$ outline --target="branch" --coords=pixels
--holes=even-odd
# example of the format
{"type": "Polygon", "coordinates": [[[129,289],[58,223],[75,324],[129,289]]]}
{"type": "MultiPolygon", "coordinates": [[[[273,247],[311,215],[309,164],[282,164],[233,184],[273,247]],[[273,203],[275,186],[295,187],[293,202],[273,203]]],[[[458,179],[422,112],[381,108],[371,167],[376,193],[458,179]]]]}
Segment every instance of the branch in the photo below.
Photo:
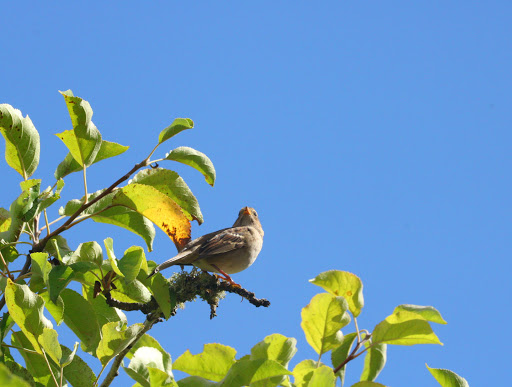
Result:
{"type": "MultiPolygon", "coordinates": [[[[170,279],[169,291],[176,296],[176,305],[194,300],[198,296],[207,302],[211,306],[210,318],[216,317],[216,310],[220,299],[224,297],[224,292],[233,293],[239,295],[247,300],[253,305],[257,307],[270,307],[269,300],[256,298],[254,293],[240,287],[219,280],[216,276],[196,270],[189,272],[184,271],[174,274],[170,279]]],[[[115,307],[127,311],[138,310],[145,314],[150,314],[156,312],[158,308],[156,300],[152,297],[148,303],[130,303],[118,301],[112,298],[111,293],[107,291],[103,293],[109,306],[115,307]]],[[[171,312],[171,316],[175,315],[177,311],[177,306],[171,312]]]]}
{"type": "Polygon", "coordinates": [[[120,367],[124,358],[131,349],[140,339],[147,332],[159,321],[159,318],[152,315],[149,315],[144,323],[144,327],[136,336],[130,344],[116,356],[109,371],[107,375],[100,386],[101,387],[108,387],[112,382],[117,375],[120,367]]]}
{"type": "Polygon", "coordinates": [[[47,242],[53,237],[68,229],[73,222],[81,213],[94,204],[109,194],[120,184],[129,179],[131,175],[139,169],[148,165],[149,161],[149,158],[147,158],[142,161],[134,166],[130,171],[116,181],[103,192],[95,198],[81,205],[81,206],[74,214],[69,217],[67,221],[54,231],[50,233],[33,247],[33,252],[42,252],[45,247],[47,242]]]}

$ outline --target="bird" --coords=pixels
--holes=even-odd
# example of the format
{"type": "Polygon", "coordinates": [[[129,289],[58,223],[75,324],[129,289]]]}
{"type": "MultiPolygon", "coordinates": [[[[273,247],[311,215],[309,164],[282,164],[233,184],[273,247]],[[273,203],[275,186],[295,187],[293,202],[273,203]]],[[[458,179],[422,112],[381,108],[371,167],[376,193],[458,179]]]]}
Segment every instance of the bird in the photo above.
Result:
{"type": "Polygon", "coordinates": [[[207,234],[188,242],[180,252],[172,258],[157,266],[148,278],[162,270],[174,265],[193,265],[205,271],[217,273],[219,277],[233,285],[240,286],[233,281],[229,274],[234,274],[243,271],[253,264],[262,248],[264,232],[255,209],[250,207],[243,207],[232,227],[223,229],[207,234]]]}

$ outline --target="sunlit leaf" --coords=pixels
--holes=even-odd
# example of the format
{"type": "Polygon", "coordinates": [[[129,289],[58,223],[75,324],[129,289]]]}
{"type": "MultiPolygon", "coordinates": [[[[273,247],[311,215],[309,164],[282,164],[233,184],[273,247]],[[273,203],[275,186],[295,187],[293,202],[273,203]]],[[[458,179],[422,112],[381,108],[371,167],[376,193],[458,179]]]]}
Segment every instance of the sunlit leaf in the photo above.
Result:
{"type": "Polygon", "coordinates": [[[0,363],[0,385],[3,387],[30,387],[30,384],[20,377],[15,375],[9,371],[8,367],[4,364],[0,363]]]}
{"type": "Polygon", "coordinates": [[[48,355],[58,364],[59,364],[62,357],[62,353],[60,345],[58,341],[58,336],[57,332],[53,329],[48,328],[44,328],[43,333],[37,337],[39,343],[46,353],[48,355]]]}
{"type": "Polygon", "coordinates": [[[378,324],[374,329],[372,339],[373,343],[384,343],[398,345],[433,344],[442,344],[432,330],[428,322],[416,313],[402,310],[389,316],[383,321],[378,324]]]}
{"type": "MultiPolygon", "coordinates": [[[[150,347],[141,347],[136,350],[127,368],[125,368],[126,372],[135,380],[144,385],[151,385],[150,379],[151,379],[149,368],[160,370],[165,374],[164,380],[164,384],[173,380],[172,368],[170,361],[166,364],[164,356],[158,349],[150,347]]],[[[155,374],[152,379],[158,376],[155,374]]]]}
{"type": "MultiPolygon", "coordinates": [[[[65,366],[63,373],[65,377],[70,383],[73,387],[91,387],[96,380],[96,376],[95,374],[84,360],[81,359],[78,355],[74,354],[72,357],[72,362],[65,366]]],[[[63,358],[70,358],[73,352],[68,348],[64,346],[61,346],[63,358]]],[[[74,351],[76,351],[76,347],[75,345],[74,351]]]]}
{"type": "Polygon", "coordinates": [[[293,382],[294,387],[307,387],[315,369],[318,368],[318,363],[315,361],[308,359],[309,360],[304,360],[297,364],[293,370],[294,384],[293,382]]]}
{"type": "Polygon", "coordinates": [[[101,339],[96,351],[96,355],[100,361],[102,365],[106,364],[115,356],[127,347],[132,342],[135,337],[143,328],[143,324],[135,324],[127,328],[119,325],[121,324],[115,322],[104,324],[101,330],[102,334],[101,339]]]}
{"type": "Polygon", "coordinates": [[[203,352],[194,356],[188,350],[175,360],[173,365],[173,369],[185,372],[190,375],[202,377],[209,380],[218,381],[222,380],[235,362],[236,350],[230,347],[219,344],[205,344],[203,347],[203,352]]]}
{"type": "Polygon", "coordinates": [[[64,303],[64,322],[77,336],[81,341],[82,347],[85,352],[94,353],[100,340],[100,329],[94,310],[89,302],[78,293],[70,289],[64,289],[61,293],[61,297],[64,303]]]}
{"type": "Polygon", "coordinates": [[[182,210],[189,220],[197,220],[198,224],[203,224],[203,217],[197,200],[185,182],[176,172],[161,168],[156,168],[154,169],[145,169],[136,174],[132,180],[132,183],[145,184],[153,187],[168,196],[180,206],[182,210]]]}
{"type": "Polygon", "coordinates": [[[77,163],[82,167],[91,165],[94,161],[102,143],[101,134],[91,120],[93,113],[89,103],[81,98],[74,96],[70,89],[64,92],[60,92],[64,98],[71,118],[73,129],[62,132],[57,135],[64,143],[77,163]]]}
{"type": "Polygon", "coordinates": [[[193,128],[194,124],[192,120],[188,118],[176,118],[171,125],[167,127],[160,132],[158,140],[160,144],[179,133],[184,130],[193,128]]]}
{"type": "Polygon", "coordinates": [[[0,130],[6,142],[5,158],[8,165],[14,169],[25,179],[31,176],[35,171],[39,163],[40,151],[40,140],[39,135],[28,115],[24,118],[21,111],[7,104],[0,104],[0,130]]]}
{"type": "MultiPolygon", "coordinates": [[[[331,358],[332,364],[334,369],[343,363],[347,358],[350,352],[352,346],[354,342],[357,338],[357,334],[356,332],[344,335],[343,340],[340,346],[333,350],[331,354],[331,358]]],[[[336,376],[340,377],[343,386],[345,376],[346,364],[336,373],[336,376]]]]}
{"type": "Polygon", "coordinates": [[[44,301],[42,297],[32,292],[27,285],[19,285],[12,282],[9,278],[5,292],[5,298],[8,309],[13,319],[20,328],[37,352],[41,352],[37,338],[43,333],[44,328],[52,328],[52,323],[43,315],[44,305],[44,301]]]}
{"type": "MultiPolygon", "coordinates": [[[[364,366],[360,379],[362,381],[374,381],[380,373],[384,367],[386,363],[387,357],[387,344],[374,344],[367,351],[365,355],[364,366]]],[[[365,346],[368,347],[369,346],[368,342],[365,342],[365,346]]]]}
{"type": "Polygon", "coordinates": [[[183,146],[174,149],[164,158],[167,160],[173,160],[190,166],[202,173],[206,180],[209,185],[214,186],[216,175],[215,169],[212,162],[205,154],[190,147],[183,146]]]}
{"type": "Polygon", "coordinates": [[[325,365],[322,365],[314,370],[311,376],[311,378],[307,386],[310,387],[335,387],[336,377],[333,372],[333,369],[325,365]]]}
{"type": "Polygon", "coordinates": [[[441,369],[431,368],[426,363],[426,367],[442,387],[470,387],[466,379],[458,375],[454,372],[450,370],[445,369],[441,369]]]}
{"type": "Polygon", "coordinates": [[[400,305],[396,307],[393,313],[395,314],[400,311],[407,311],[418,314],[420,316],[424,319],[428,321],[437,323],[442,324],[448,324],[442,317],[438,310],[431,306],[420,306],[416,305],[404,304],[405,305],[400,305]]]}
{"type": "MultiPolygon", "coordinates": [[[[35,381],[44,386],[51,387],[57,387],[53,379],[50,371],[44,357],[37,353],[28,352],[23,350],[19,350],[20,355],[23,357],[27,369],[35,381]]],[[[31,341],[20,331],[12,333],[11,338],[11,342],[13,346],[30,350],[36,350],[31,343],[31,341]]],[[[50,363],[53,372],[57,379],[60,377],[60,371],[50,363]]],[[[40,348],[38,344],[36,348],[40,348]]]]}
{"type": "Polygon", "coordinates": [[[331,270],[319,274],[318,276],[310,280],[311,283],[321,287],[330,293],[336,296],[342,296],[347,300],[351,313],[356,317],[359,315],[364,305],[364,300],[362,291],[363,289],[363,285],[359,277],[351,273],[337,270],[331,270]]]}
{"type": "Polygon", "coordinates": [[[183,246],[190,240],[191,230],[190,222],[183,213],[178,205],[167,196],[163,194],[155,188],[145,185],[139,184],[130,184],[117,192],[112,200],[112,204],[122,205],[140,213],[149,219],[165,232],[176,244],[183,246]]]}
{"type": "Polygon", "coordinates": [[[254,387],[261,387],[271,385],[273,379],[280,376],[291,375],[291,372],[277,362],[272,360],[256,359],[258,360],[239,360],[230,368],[226,376],[222,381],[222,386],[241,386],[250,385],[254,387]]]}
{"type": "Polygon", "coordinates": [[[161,273],[158,273],[150,279],[150,284],[149,288],[156,300],[166,319],[169,319],[172,311],[176,305],[172,301],[169,287],[169,283],[161,273]]]}
{"type": "Polygon", "coordinates": [[[340,330],[350,322],[350,317],[347,312],[348,308],[347,301],[342,297],[337,297],[327,293],[320,293],[313,297],[309,304],[302,309],[301,315],[302,319],[301,326],[308,342],[318,354],[322,354],[339,346],[343,340],[343,336],[340,330]]]}
{"type": "MultiPolygon", "coordinates": [[[[116,156],[125,152],[129,147],[118,144],[118,143],[102,140],[99,150],[92,164],[93,164],[105,159],[116,156]]],[[[77,172],[82,170],[82,166],[74,159],[72,154],[68,153],[62,162],[58,166],[55,172],[54,171],[54,176],[57,180],[62,178],[73,172],[77,172]]]]}

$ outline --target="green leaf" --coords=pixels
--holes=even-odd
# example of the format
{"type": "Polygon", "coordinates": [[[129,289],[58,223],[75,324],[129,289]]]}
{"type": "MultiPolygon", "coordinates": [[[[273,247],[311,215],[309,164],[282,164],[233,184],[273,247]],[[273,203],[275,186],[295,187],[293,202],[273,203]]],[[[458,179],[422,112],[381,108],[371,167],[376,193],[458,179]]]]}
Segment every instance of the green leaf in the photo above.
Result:
{"type": "Polygon", "coordinates": [[[217,386],[220,384],[205,379],[197,376],[189,376],[191,377],[184,378],[178,381],[177,383],[179,387],[210,387],[217,386]]]}
{"type": "Polygon", "coordinates": [[[161,273],[158,273],[150,279],[150,284],[149,288],[156,300],[166,319],[169,319],[172,311],[176,305],[176,301],[172,302],[170,292],[169,283],[161,273]]]}
{"type": "Polygon", "coordinates": [[[42,353],[37,339],[43,332],[44,328],[52,328],[52,323],[43,315],[44,305],[44,300],[38,295],[32,292],[27,285],[19,285],[13,282],[9,279],[6,287],[5,294],[6,304],[13,319],[20,328],[37,352],[42,353]]]}
{"type": "Polygon", "coordinates": [[[39,343],[46,353],[46,354],[50,356],[52,360],[59,364],[62,357],[62,353],[60,345],[58,341],[58,336],[57,332],[53,329],[48,328],[44,328],[43,333],[37,337],[39,343]]]}
{"type": "Polygon", "coordinates": [[[192,120],[188,118],[176,118],[171,125],[162,130],[159,135],[158,143],[160,144],[184,130],[193,128],[194,124],[192,120]]]}
{"type": "Polygon", "coordinates": [[[48,253],[31,253],[30,257],[32,261],[32,270],[33,276],[40,276],[43,280],[45,284],[48,282],[48,276],[53,266],[48,262],[48,253]]]}
{"type": "MultiPolygon", "coordinates": [[[[70,383],[74,387],[92,387],[96,379],[96,375],[87,364],[87,363],[78,356],[74,355],[71,362],[64,369],[64,376],[70,383]]],[[[70,358],[72,354],[71,350],[65,346],[61,346],[62,352],[64,358],[70,358]]],[[[75,348],[73,352],[75,352],[77,348],[75,344],[75,348]]]]}
{"type": "Polygon", "coordinates": [[[64,257],[72,254],[73,252],[69,247],[66,240],[62,236],[58,235],[51,238],[47,243],[45,247],[44,252],[46,252],[50,255],[57,258],[58,260],[62,262],[64,257]]]}
{"type": "Polygon", "coordinates": [[[113,271],[118,275],[122,277],[125,275],[121,272],[121,271],[118,266],[118,262],[115,255],[113,247],[113,239],[109,237],[105,239],[104,240],[104,244],[106,248],[107,255],[113,271]]]}
{"type": "MultiPolygon", "coordinates": [[[[61,359],[59,363],[61,367],[65,367],[70,364],[73,360],[75,356],[78,349],[79,343],[80,342],[75,342],[74,348],[73,351],[66,351],[66,353],[61,359]]],[[[62,354],[63,348],[67,349],[67,348],[61,345],[60,349],[62,354]]]]}
{"type": "Polygon", "coordinates": [[[312,374],[311,378],[307,386],[310,387],[335,387],[336,377],[333,372],[333,369],[325,365],[322,365],[314,370],[312,374]]]}
{"type": "Polygon", "coordinates": [[[137,279],[129,283],[128,283],[122,278],[115,282],[117,289],[111,291],[113,298],[117,300],[122,302],[137,303],[145,303],[149,302],[151,298],[151,294],[149,290],[137,279]]]}
{"type": "Polygon", "coordinates": [[[94,161],[101,146],[102,141],[100,133],[94,124],[91,120],[93,113],[89,103],[81,98],[73,96],[71,90],[60,92],[64,98],[71,118],[73,129],[62,132],[57,135],[64,143],[69,150],[75,160],[81,167],[86,166],[90,166],[94,161]]]}
{"type": "Polygon", "coordinates": [[[294,338],[289,338],[280,334],[273,334],[268,336],[262,341],[255,345],[251,350],[250,360],[263,359],[268,359],[276,361],[285,367],[287,367],[290,361],[297,351],[296,345],[298,341],[294,338]]]}
{"type": "Polygon", "coordinates": [[[36,214],[38,214],[50,206],[60,198],[60,194],[64,186],[64,181],[61,179],[59,179],[56,184],[56,189],[54,193],[51,186],[49,187],[39,195],[38,199],[39,203],[36,214]]]}
{"type": "Polygon", "coordinates": [[[340,330],[350,322],[350,317],[347,311],[348,307],[347,302],[343,297],[337,297],[327,293],[320,293],[313,297],[311,301],[302,311],[301,315],[302,319],[301,326],[308,342],[320,356],[324,353],[339,346],[343,340],[343,336],[340,330]]]}
{"type": "MultiPolygon", "coordinates": [[[[153,368],[161,371],[165,374],[164,383],[170,383],[173,379],[172,369],[170,359],[171,358],[165,359],[162,353],[158,349],[150,347],[141,347],[136,350],[127,368],[125,368],[126,372],[135,380],[143,385],[150,386],[150,373],[148,368],[153,368]]],[[[154,377],[158,378],[158,374],[155,373],[154,377]]]]}
{"type": "Polygon", "coordinates": [[[112,204],[122,205],[140,213],[149,219],[159,227],[176,243],[180,245],[184,245],[190,240],[191,230],[190,222],[183,213],[178,205],[167,196],[163,194],[155,188],[145,185],[139,184],[129,184],[116,192],[115,196],[112,200],[112,204]]]}
{"type": "MultiPolygon", "coordinates": [[[[344,336],[341,345],[332,351],[331,355],[331,359],[333,368],[336,368],[344,362],[347,358],[350,352],[352,346],[357,337],[357,333],[353,332],[344,336]]],[[[345,376],[346,366],[345,364],[335,375],[340,378],[342,386],[343,385],[345,376]]]]}
{"type": "Polygon", "coordinates": [[[53,267],[49,274],[48,279],[48,283],[49,299],[54,303],[58,303],[59,294],[66,288],[70,281],[75,278],[75,274],[72,268],[68,266],[63,265],[59,265],[53,267]]]}
{"type": "Polygon", "coordinates": [[[351,273],[337,270],[331,270],[319,274],[319,275],[309,281],[312,283],[323,288],[323,289],[336,296],[342,296],[347,300],[351,313],[356,317],[359,315],[364,305],[364,300],[362,291],[363,289],[363,285],[359,277],[351,273]]]}
{"type": "MultiPolygon", "coordinates": [[[[123,206],[112,206],[113,193],[107,195],[81,213],[87,215],[96,214],[91,219],[96,222],[110,224],[124,228],[142,237],[146,243],[149,251],[152,251],[152,245],[155,235],[155,230],[151,221],[135,211],[123,206]]],[[[67,203],[65,207],[59,210],[59,214],[63,216],[70,216],[78,210],[84,202],[84,198],[71,200],[67,203]]],[[[88,196],[88,201],[94,199],[105,190],[100,190],[88,196]]]]}
{"type": "MultiPolygon", "coordinates": [[[[375,344],[365,353],[364,367],[360,379],[362,381],[374,381],[380,373],[384,367],[386,363],[387,355],[387,344],[375,344]]],[[[368,347],[369,346],[368,342],[365,342],[365,346],[368,347]]]]}
{"type": "Polygon", "coordinates": [[[39,135],[28,115],[24,118],[21,111],[7,104],[0,104],[0,131],[6,142],[5,157],[8,165],[14,169],[25,179],[31,176],[35,171],[39,163],[40,151],[40,140],[39,135]]]}
{"type": "Polygon", "coordinates": [[[393,313],[394,314],[401,311],[406,311],[418,314],[420,316],[427,321],[442,324],[448,324],[442,317],[438,310],[431,306],[423,306],[404,304],[396,307],[393,313]]]}
{"type": "Polygon", "coordinates": [[[141,246],[132,246],[125,251],[124,255],[119,262],[118,266],[124,277],[126,282],[129,283],[136,279],[143,265],[145,265],[147,273],[147,263],[144,251],[141,246]]]}
{"type": "Polygon", "coordinates": [[[173,365],[174,369],[188,373],[190,375],[202,377],[209,380],[218,381],[222,380],[226,375],[235,361],[236,350],[228,346],[225,346],[221,344],[205,344],[203,347],[203,352],[196,355],[192,355],[189,350],[176,359],[173,365]]]}
{"type": "Polygon", "coordinates": [[[361,381],[352,385],[351,387],[386,387],[385,385],[378,383],[370,381],[361,381]]]}
{"type": "Polygon", "coordinates": [[[11,222],[7,231],[1,233],[0,236],[6,242],[13,242],[17,241],[25,224],[25,220],[31,213],[35,213],[34,208],[38,207],[33,205],[38,198],[41,181],[37,179],[33,179],[19,183],[23,192],[18,197],[10,206],[9,211],[11,218],[11,222]]]}
{"type": "Polygon", "coordinates": [[[29,387],[32,385],[26,380],[31,380],[34,384],[33,379],[26,369],[17,364],[8,351],[8,347],[6,350],[5,346],[2,350],[2,355],[5,355],[6,351],[8,354],[8,359],[1,359],[3,360],[0,364],[0,385],[4,387],[29,387]]]}
{"type": "Polygon", "coordinates": [[[446,369],[442,369],[430,368],[427,363],[426,366],[430,372],[439,383],[443,387],[470,387],[466,379],[458,375],[454,372],[446,369]]]}
{"type": "Polygon", "coordinates": [[[145,347],[149,347],[154,348],[158,350],[162,353],[164,363],[169,365],[170,369],[172,369],[172,364],[170,355],[166,352],[156,339],[151,336],[147,334],[144,334],[132,347],[128,353],[126,357],[129,359],[131,359],[138,348],[145,347]]]}
{"type": "MultiPolygon", "coordinates": [[[[12,327],[14,326],[15,322],[12,317],[8,312],[7,312],[3,314],[1,319],[0,320],[0,342],[3,342],[5,337],[12,327]]],[[[1,350],[0,352],[0,357],[1,355],[1,350]]]]}
{"type": "Polygon", "coordinates": [[[37,215],[39,207],[41,203],[40,193],[41,179],[30,179],[32,180],[27,180],[20,183],[21,190],[28,192],[28,196],[26,204],[24,207],[23,211],[20,215],[21,220],[25,222],[29,222],[31,220],[37,215]]]}
{"type": "Polygon", "coordinates": [[[100,328],[94,310],[89,302],[76,292],[70,289],[65,289],[61,292],[61,296],[64,303],[64,322],[77,336],[81,340],[81,344],[84,351],[90,353],[94,353],[100,341],[100,328]]]}
{"type": "Polygon", "coordinates": [[[55,320],[58,326],[63,321],[64,309],[64,304],[61,297],[57,297],[56,302],[50,301],[50,296],[48,291],[45,291],[38,294],[43,298],[46,308],[50,313],[55,320]]]}
{"type": "Polygon", "coordinates": [[[9,211],[3,208],[0,208],[0,232],[4,232],[8,230],[10,226],[11,222],[11,216],[9,211]]]}
{"type": "Polygon", "coordinates": [[[132,180],[132,183],[144,184],[154,187],[177,203],[189,220],[197,220],[198,224],[203,224],[203,217],[197,200],[185,182],[176,172],[161,168],[156,168],[154,169],[145,169],[136,174],[132,180]]]}
{"type": "Polygon", "coordinates": [[[103,258],[101,246],[95,241],[81,243],[71,256],[66,260],[64,262],[65,264],[70,265],[77,262],[90,262],[95,263],[98,267],[102,265],[103,258]]]}
{"type": "Polygon", "coordinates": [[[416,313],[403,310],[394,313],[378,324],[374,329],[372,339],[374,343],[384,343],[398,345],[433,344],[442,344],[432,330],[428,322],[416,313]]]}
{"type": "MultiPolygon", "coordinates": [[[[119,155],[125,152],[129,147],[118,144],[118,143],[102,140],[99,150],[92,164],[96,163],[102,160],[119,155]]],[[[58,180],[72,173],[82,171],[82,166],[74,159],[72,154],[68,153],[65,158],[58,166],[54,173],[54,177],[58,180]]]]}
{"type": "Polygon", "coordinates": [[[222,381],[220,385],[224,387],[230,387],[250,385],[253,387],[261,387],[270,385],[272,379],[278,377],[278,376],[291,375],[291,372],[275,361],[271,360],[257,359],[259,360],[239,360],[230,368],[227,375],[222,381]]]}
{"type": "Polygon", "coordinates": [[[106,365],[109,361],[127,347],[133,340],[136,336],[143,328],[143,324],[135,324],[127,328],[122,326],[122,324],[115,322],[104,324],[101,330],[102,334],[102,337],[96,351],[96,355],[100,361],[102,365],[106,365]]]}
{"type": "Polygon", "coordinates": [[[307,387],[310,381],[314,371],[318,366],[316,361],[308,359],[309,360],[304,360],[297,364],[293,370],[294,383],[293,384],[294,387],[307,387]]]}
{"type": "MultiPolygon", "coordinates": [[[[40,383],[44,386],[51,387],[57,387],[52,377],[44,357],[39,354],[28,352],[23,350],[19,350],[20,355],[23,357],[27,369],[35,381],[40,383]]],[[[20,331],[12,333],[11,340],[12,345],[20,348],[24,348],[32,351],[36,350],[26,336],[20,331]]],[[[52,370],[58,381],[60,377],[60,371],[50,363],[52,370]]],[[[40,348],[38,344],[36,348],[40,348]]]]}
{"type": "Polygon", "coordinates": [[[0,363],[0,385],[4,387],[30,387],[30,384],[18,376],[15,375],[10,372],[6,365],[0,363]]]}
{"type": "MultiPolygon", "coordinates": [[[[296,345],[297,341],[295,338],[289,338],[279,334],[273,334],[268,336],[262,341],[256,344],[251,350],[250,360],[265,359],[273,360],[287,368],[290,361],[297,351],[296,345]]],[[[282,376],[270,381],[278,385],[286,383],[287,376],[282,376]]]]}
{"type": "Polygon", "coordinates": [[[100,327],[107,323],[112,322],[121,322],[126,325],[127,323],[127,318],[125,314],[120,310],[114,307],[109,306],[106,302],[106,298],[101,293],[94,298],[92,294],[94,289],[90,288],[90,293],[87,298],[93,309],[97,317],[98,323],[100,327]]]}
{"type": "Polygon", "coordinates": [[[202,173],[206,180],[209,185],[214,186],[216,175],[215,169],[212,162],[206,155],[201,152],[189,147],[182,146],[174,149],[168,154],[166,155],[165,160],[173,160],[190,166],[202,173]]]}

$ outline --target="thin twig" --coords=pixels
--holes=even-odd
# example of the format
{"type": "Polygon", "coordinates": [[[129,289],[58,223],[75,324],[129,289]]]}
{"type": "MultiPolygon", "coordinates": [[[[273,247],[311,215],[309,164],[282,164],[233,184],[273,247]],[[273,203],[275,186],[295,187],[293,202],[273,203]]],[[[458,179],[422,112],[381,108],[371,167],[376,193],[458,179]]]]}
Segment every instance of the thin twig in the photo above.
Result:
{"type": "MultiPolygon", "coordinates": [[[[50,228],[49,226],[47,212],[45,208],[44,211],[44,215],[47,232],[47,235],[50,234],[50,228]]],[[[42,228],[40,231],[41,232],[42,228]]]]}
{"type": "Polygon", "coordinates": [[[120,184],[125,181],[129,179],[132,174],[139,169],[148,165],[149,158],[147,158],[142,161],[134,166],[130,171],[116,181],[104,191],[96,197],[86,203],[82,204],[78,210],[74,214],[69,217],[67,221],[58,228],[49,234],[38,243],[34,245],[33,250],[35,252],[39,252],[43,251],[46,244],[51,238],[61,233],[69,228],[71,223],[84,211],[91,206],[109,194],[120,184]]]}

